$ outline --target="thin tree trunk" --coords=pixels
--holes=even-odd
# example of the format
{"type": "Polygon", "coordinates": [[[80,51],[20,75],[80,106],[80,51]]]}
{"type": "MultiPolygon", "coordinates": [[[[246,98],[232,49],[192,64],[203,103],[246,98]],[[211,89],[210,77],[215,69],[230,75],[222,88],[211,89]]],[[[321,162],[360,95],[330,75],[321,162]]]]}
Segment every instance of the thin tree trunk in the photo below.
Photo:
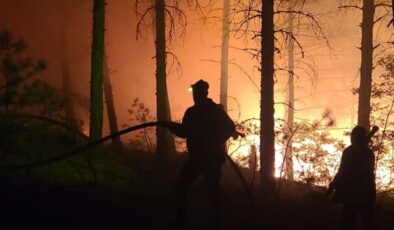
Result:
{"type": "MultiPolygon", "coordinates": [[[[113,95],[111,83],[110,78],[110,73],[106,56],[104,56],[104,69],[105,71],[103,81],[105,101],[106,101],[107,114],[108,118],[110,132],[111,134],[115,133],[119,131],[117,121],[116,111],[115,108],[113,95]]],[[[123,150],[123,146],[121,140],[119,136],[113,138],[112,141],[113,146],[116,151],[121,151],[123,150]]]]}
{"type": "Polygon", "coordinates": [[[68,43],[68,25],[67,21],[68,21],[67,15],[68,17],[67,4],[68,0],[62,0],[62,11],[63,15],[62,19],[61,38],[62,51],[61,54],[62,77],[63,92],[66,97],[65,110],[65,117],[66,121],[71,122],[75,120],[74,108],[72,101],[72,91],[70,73],[69,65],[68,48],[69,50],[68,43]]]}
{"type": "MultiPolygon", "coordinates": [[[[294,180],[293,169],[293,165],[292,156],[293,158],[292,149],[292,140],[291,135],[293,131],[294,117],[294,40],[291,38],[289,38],[288,51],[288,96],[287,117],[287,121],[288,129],[287,134],[285,154],[286,154],[285,159],[285,173],[286,177],[290,180],[294,180]]],[[[292,33],[294,28],[293,21],[293,14],[289,13],[289,32],[292,33]]]]}
{"type": "MultiPolygon", "coordinates": [[[[160,121],[170,121],[171,117],[169,101],[168,96],[166,78],[166,43],[165,16],[165,0],[155,0],[156,26],[156,87],[157,119],[160,121]]],[[[156,149],[158,156],[159,163],[163,165],[167,164],[170,160],[172,154],[175,153],[175,146],[174,139],[167,129],[161,127],[157,127],[156,130],[157,143],[156,149]]]]}
{"type": "Polygon", "coordinates": [[[104,46],[104,37],[105,15],[105,0],[94,0],[93,13],[93,22],[91,62],[91,76],[90,99],[90,130],[89,137],[92,139],[97,139],[102,136],[103,116],[103,68],[104,46]]]}
{"type": "Polygon", "coordinates": [[[274,25],[273,21],[274,15],[274,0],[263,0],[261,20],[262,18],[261,45],[261,97],[260,120],[260,140],[261,148],[260,146],[261,178],[261,182],[263,189],[269,194],[274,194],[275,186],[275,150],[274,143],[275,139],[274,134],[274,25]]]}
{"type": "Polygon", "coordinates": [[[369,130],[370,122],[370,115],[371,107],[370,103],[371,91],[372,78],[373,64],[373,32],[374,18],[375,8],[373,0],[363,0],[363,16],[361,26],[362,33],[361,44],[361,57],[360,80],[359,92],[358,115],[358,125],[359,125],[369,130]]]}
{"type": "Polygon", "coordinates": [[[227,102],[228,80],[228,71],[229,37],[230,34],[229,29],[229,22],[230,4],[230,0],[223,0],[223,9],[222,30],[222,35],[221,56],[221,77],[220,98],[220,102],[223,106],[224,110],[227,111],[227,102]]]}

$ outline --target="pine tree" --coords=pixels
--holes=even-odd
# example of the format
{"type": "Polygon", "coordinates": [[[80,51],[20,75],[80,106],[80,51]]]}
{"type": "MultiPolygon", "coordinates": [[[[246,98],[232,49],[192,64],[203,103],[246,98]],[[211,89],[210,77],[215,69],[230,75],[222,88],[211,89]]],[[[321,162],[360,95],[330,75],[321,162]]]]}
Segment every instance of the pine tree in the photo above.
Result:
{"type": "Polygon", "coordinates": [[[89,137],[92,139],[96,139],[102,137],[103,117],[103,74],[104,42],[105,11],[105,0],[94,0],[93,7],[93,23],[92,40],[91,63],[90,102],[90,128],[89,137]]]}

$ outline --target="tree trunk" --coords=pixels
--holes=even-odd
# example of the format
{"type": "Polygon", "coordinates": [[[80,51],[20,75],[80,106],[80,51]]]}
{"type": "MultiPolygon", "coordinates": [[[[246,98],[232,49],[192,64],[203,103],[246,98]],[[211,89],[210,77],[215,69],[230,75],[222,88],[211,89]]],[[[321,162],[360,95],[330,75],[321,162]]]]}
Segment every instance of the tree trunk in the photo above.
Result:
{"type": "MultiPolygon", "coordinates": [[[[117,118],[114,104],[114,100],[113,96],[111,83],[110,78],[110,73],[106,56],[104,56],[104,69],[105,71],[103,80],[104,92],[105,99],[106,103],[107,113],[109,124],[110,134],[115,133],[119,131],[117,122],[117,118]]],[[[112,139],[112,144],[115,150],[120,152],[123,150],[123,146],[119,135],[116,137],[112,139]]]]}
{"type": "Polygon", "coordinates": [[[275,188],[275,149],[274,145],[275,141],[274,132],[274,25],[273,21],[274,15],[274,0],[263,0],[262,10],[261,49],[261,97],[260,120],[260,140],[261,148],[260,146],[261,182],[263,189],[269,194],[274,194],[275,188]]]}
{"type": "Polygon", "coordinates": [[[91,139],[97,139],[102,136],[103,116],[103,69],[104,45],[104,37],[105,15],[105,0],[94,0],[93,13],[93,23],[91,61],[91,75],[90,98],[90,131],[89,135],[91,139]]]}
{"type": "Polygon", "coordinates": [[[371,91],[372,78],[373,62],[373,32],[374,18],[375,8],[373,0],[363,0],[363,16],[361,26],[362,33],[361,44],[361,57],[360,80],[359,92],[358,115],[358,125],[363,127],[369,130],[370,122],[370,115],[371,107],[370,103],[371,91]]]}
{"type": "MultiPolygon", "coordinates": [[[[167,89],[166,76],[166,43],[165,14],[165,0],[155,0],[156,26],[156,95],[157,117],[157,121],[171,121],[171,117],[170,108],[167,89]]],[[[157,143],[156,144],[156,149],[158,156],[159,163],[162,165],[166,165],[170,161],[171,155],[175,153],[175,146],[174,139],[171,134],[167,129],[161,127],[157,127],[156,130],[157,143]]]]}
{"type": "Polygon", "coordinates": [[[221,56],[221,77],[220,98],[220,102],[223,106],[224,110],[227,111],[227,101],[228,79],[228,64],[229,42],[229,34],[230,36],[229,27],[229,22],[230,4],[230,0],[223,0],[223,9],[222,30],[222,35],[221,56]]]}
{"type": "MultiPolygon", "coordinates": [[[[286,135],[285,146],[286,146],[285,151],[285,172],[286,178],[292,181],[294,180],[293,165],[292,156],[293,158],[292,149],[292,137],[294,118],[294,40],[291,38],[289,38],[288,51],[288,89],[288,93],[287,120],[287,125],[288,127],[286,135]]],[[[293,34],[293,20],[294,16],[290,12],[289,17],[289,32],[293,34]]]]}
{"type": "Polygon", "coordinates": [[[62,49],[61,55],[62,77],[63,94],[66,96],[65,109],[65,118],[67,122],[71,122],[75,121],[74,107],[72,101],[72,91],[70,73],[69,64],[68,49],[68,25],[67,4],[68,0],[63,0],[61,5],[61,9],[63,14],[62,20],[61,35],[61,46],[62,44],[61,51],[62,49]]]}

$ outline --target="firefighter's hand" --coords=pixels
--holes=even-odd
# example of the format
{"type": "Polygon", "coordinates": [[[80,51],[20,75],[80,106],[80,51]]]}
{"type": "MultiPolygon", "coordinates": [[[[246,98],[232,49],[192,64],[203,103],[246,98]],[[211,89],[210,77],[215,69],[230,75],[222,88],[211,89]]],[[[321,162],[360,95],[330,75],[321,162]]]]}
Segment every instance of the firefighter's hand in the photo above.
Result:
{"type": "Polygon", "coordinates": [[[166,128],[171,132],[176,135],[180,137],[185,138],[187,137],[186,132],[184,128],[181,124],[175,122],[169,121],[158,121],[157,124],[159,126],[165,127],[166,128]]]}
{"type": "Polygon", "coordinates": [[[232,136],[233,139],[235,140],[239,138],[239,137],[243,138],[246,136],[244,134],[237,131],[236,130],[232,136]]]}
{"type": "Polygon", "coordinates": [[[379,129],[379,127],[377,126],[373,126],[371,132],[376,133],[379,129]]]}
{"type": "Polygon", "coordinates": [[[332,193],[334,189],[333,185],[331,184],[333,183],[330,183],[328,188],[326,192],[326,197],[329,197],[332,193]]]}

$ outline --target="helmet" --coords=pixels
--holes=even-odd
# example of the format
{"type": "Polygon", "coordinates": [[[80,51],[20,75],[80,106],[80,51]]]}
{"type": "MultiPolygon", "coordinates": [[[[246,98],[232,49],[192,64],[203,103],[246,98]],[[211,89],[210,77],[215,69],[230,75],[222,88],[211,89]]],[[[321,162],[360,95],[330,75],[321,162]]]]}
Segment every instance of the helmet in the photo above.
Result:
{"type": "Polygon", "coordinates": [[[194,92],[208,94],[208,92],[209,84],[205,81],[201,79],[195,83],[191,85],[191,87],[193,91],[194,92]]]}
{"type": "Polygon", "coordinates": [[[352,144],[361,144],[365,142],[366,141],[367,133],[366,129],[365,128],[360,126],[355,126],[357,127],[354,127],[351,133],[351,140],[352,144]]]}

